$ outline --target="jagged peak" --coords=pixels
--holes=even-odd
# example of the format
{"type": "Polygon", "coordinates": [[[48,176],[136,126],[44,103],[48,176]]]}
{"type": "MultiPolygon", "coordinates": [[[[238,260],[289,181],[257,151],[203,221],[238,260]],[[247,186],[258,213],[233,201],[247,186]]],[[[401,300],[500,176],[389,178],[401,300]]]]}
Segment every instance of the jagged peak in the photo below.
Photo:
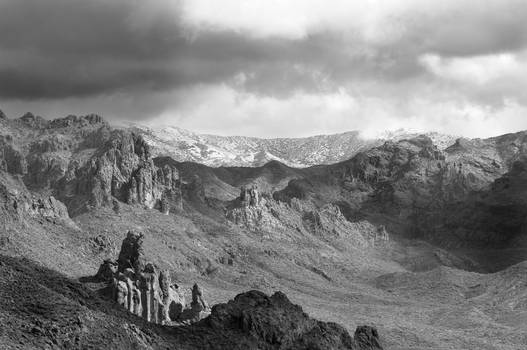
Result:
{"type": "MultiPolygon", "coordinates": [[[[27,112],[22,116],[17,119],[24,124],[31,127],[51,129],[56,129],[72,127],[80,128],[94,126],[98,127],[101,126],[109,126],[109,124],[102,116],[95,114],[88,114],[83,116],[69,115],[65,117],[48,120],[31,112],[27,112]]],[[[1,112],[0,118],[7,119],[6,115],[1,112]]]]}
{"type": "Polygon", "coordinates": [[[109,125],[104,119],[104,118],[99,115],[95,114],[88,114],[83,116],[69,115],[63,118],[59,118],[51,120],[48,124],[48,128],[61,128],[75,126],[82,127],[86,126],[95,125],[107,126],[109,125]]]}
{"type": "Polygon", "coordinates": [[[18,119],[27,126],[38,128],[41,128],[46,125],[46,120],[39,116],[35,116],[32,112],[28,112],[18,119]]]}

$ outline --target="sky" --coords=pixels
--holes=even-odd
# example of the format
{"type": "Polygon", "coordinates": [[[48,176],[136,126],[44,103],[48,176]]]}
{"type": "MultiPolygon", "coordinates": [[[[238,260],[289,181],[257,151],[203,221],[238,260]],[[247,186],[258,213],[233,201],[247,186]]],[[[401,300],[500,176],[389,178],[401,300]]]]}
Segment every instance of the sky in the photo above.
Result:
{"type": "Polygon", "coordinates": [[[438,132],[470,137],[485,137],[527,129],[527,1],[521,0],[236,0],[0,0],[0,109],[12,119],[29,111],[47,118],[97,113],[114,123],[131,121],[153,126],[172,125],[202,133],[266,137],[295,137],[360,130],[367,136],[398,129],[438,132]]]}

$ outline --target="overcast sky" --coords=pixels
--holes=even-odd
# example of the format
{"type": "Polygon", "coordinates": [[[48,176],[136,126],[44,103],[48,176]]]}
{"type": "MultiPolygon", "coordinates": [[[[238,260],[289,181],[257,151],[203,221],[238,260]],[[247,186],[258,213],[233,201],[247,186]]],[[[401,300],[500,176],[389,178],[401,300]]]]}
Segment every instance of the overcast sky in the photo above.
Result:
{"type": "Polygon", "coordinates": [[[286,0],[10,0],[0,0],[0,108],[10,117],[17,117],[28,111],[50,118],[76,114],[97,113],[114,122],[126,120],[156,125],[169,124],[200,132],[268,137],[294,137],[361,129],[368,135],[395,129],[430,130],[473,137],[490,136],[527,128],[527,1],[523,0],[286,0]]]}

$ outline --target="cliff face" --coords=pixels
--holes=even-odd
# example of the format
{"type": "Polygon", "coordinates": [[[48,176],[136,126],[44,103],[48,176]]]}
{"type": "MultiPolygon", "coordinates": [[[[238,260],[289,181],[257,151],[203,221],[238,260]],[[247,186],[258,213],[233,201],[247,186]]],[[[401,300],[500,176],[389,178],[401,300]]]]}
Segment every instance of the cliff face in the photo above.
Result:
{"type": "Polygon", "coordinates": [[[63,203],[51,196],[32,194],[28,191],[22,182],[4,173],[0,173],[0,228],[22,223],[33,219],[39,222],[46,221],[55,224],[61,224],[71,228],[77,228],[76,224],[69,217],[67,208],[63,203]]]}
{"type": "Polygon", "coordinates": [[[442,218],[443,224],[438,226],[431,232],[431,236],[442,237],[451,237],[458,240],[469,242],[473,245],[491,244],[495,247],[510,245],[521,245],[526,243],[527,239],[527,184],[527,161],[523,159],[514,162],[510,171],[493,181],[491,185],[480,191],[471,193],[465,201],[454,203],[444,211],[442,218]]]}
{"type": "Polygon", "coordinates": [[[27,113],[23,118],[12,120],[4,119],[5,126],[0,137],[0,169],[11,175],[19,176],[29,190],[49,192],[66,204],[71,214],[75,215],[89,208],[111,205],[116,201],[161,209],[167,214],[170,210],[170,203],[178,210],[181,206],[181,197],[179,173],[174,167],[166,166],[159,168],[154,165],[149,147],[140,136],[126,131],[114,131],[100,116],[90,115],[82,117],[70,116],[65,118],[48,121],[27,113]]]}
{"type": "MultiPolygon", "coordinates": [[[[139,136],[121,131],[114,131],[107,142],[100,148],[94,154],[84,165],[79,167],[77,163],[71,165],[65,177],[61,179],[59,188],[60,197],[64,199],[75,208],[80,209],[86,204],[95,207],[111,204],[114,199],[130,204],[139,204],[151,209],[156,208],[161,209],[161,204],[166,196],[180,201],[180,184],[178,170],[167,166],[160,168],[155,166],[149,152],[149,148],[139,136]],[[78,203],[78,198],[84,198],[84,202],[78,203]]],[[[165,205],[163,209],[168,210],[165,205]]]]}

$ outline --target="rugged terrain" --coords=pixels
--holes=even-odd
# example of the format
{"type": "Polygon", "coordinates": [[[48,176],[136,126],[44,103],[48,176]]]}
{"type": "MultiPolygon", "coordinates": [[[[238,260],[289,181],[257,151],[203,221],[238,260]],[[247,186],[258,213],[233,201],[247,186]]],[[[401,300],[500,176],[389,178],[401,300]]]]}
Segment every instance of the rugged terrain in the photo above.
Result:
{"type": "MultiPolygon", "coordinates": [[[[209,347],[218,344],[232,347],[232,338],[256,348],[267,348],[270,339],[283,339],[272,331],[283,315],[322,332],[339,335],[340,343],[356,346],[351,336],[360,324],[378,328],[381,344],[388,349],[521,349],[527,341],[527,329],[526,240],[524,207],[526,132],[482,140],[459,139],[446,148],[426,135],[378,143],[339,163],[297,169],[274,160],[258,167],[214,167],[157,156],[142,136],[129,130],[114,130],[100,116],[70,117],[49,121],[29,114],[17,119],[0,118],[0,243],[2,278],[2,320],[1,341],[9,347],[101,347],[108,340],[123,348],[209,347]],[[145,323],[95,292],[102,287],[91,280],[103,260],[115,258],[129,229],[144,233],[144,255],[169,272],[179,288],[188,292],[196,281],[203,289],[206,298],[212,305],[234,299],[222,313],[222,322],[197,324],[173,329],[145,323]],[[224,329],[224,322],[240,304],[257,308],[254,328],[224,329]],[[311,317],[344,326],[321,325],[297,312],[282,293],[311,317]],[[62,333],[63,324],[72,327],[62,333]]],[[[299,344],[313,336],[284,340],[283,344],[299,344]]]]}
{"type": "MultiPolygon", "coordinates": [[[[129,128],[142,136],[152,148],[152,152],[157,156],[168,156],[178,161],[190,161],[212,166],[261,166],[270,161],[275,160],[292,167],[305,167],[322,164],[330,164],[349,159],[359,152],[381,144],[388,140],[398,140],[419,135],[418,134],[402,130],[387,132],[377,137],[364,137],[359,131],[353,131],[330,135],[320,135],[302,138],[287,138],[265,139],[252,137],[234,136],[221,136],[195,133],[187,130],[171,126],[148,127],[140,124],[129,124],[129,128]]],[[[440,148],[447,148],[457,139],[453,136],[436,133],[426,134],[433,139],[440,148]]]]}

